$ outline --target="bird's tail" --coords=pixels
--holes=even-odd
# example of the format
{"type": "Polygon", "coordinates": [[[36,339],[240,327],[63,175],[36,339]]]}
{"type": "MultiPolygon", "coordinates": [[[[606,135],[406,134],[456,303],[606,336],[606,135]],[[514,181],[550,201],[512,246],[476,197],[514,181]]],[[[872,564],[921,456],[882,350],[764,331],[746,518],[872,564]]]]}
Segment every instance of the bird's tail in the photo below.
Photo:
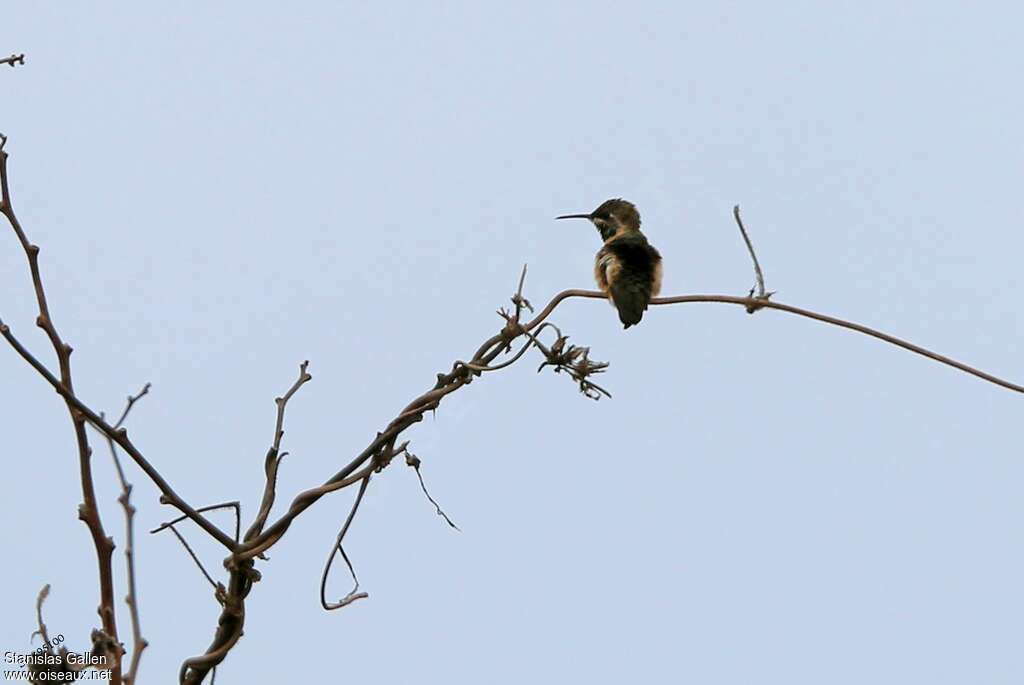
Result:
{"type": "Polygon", "coordinates": [[[651,297],[651,284],[639,279],[621,279],[611,285],[610,292],[613,303],[618,311],[619,317],[625,329],[640,322],[644,312],[647,308],[651,297]]]}

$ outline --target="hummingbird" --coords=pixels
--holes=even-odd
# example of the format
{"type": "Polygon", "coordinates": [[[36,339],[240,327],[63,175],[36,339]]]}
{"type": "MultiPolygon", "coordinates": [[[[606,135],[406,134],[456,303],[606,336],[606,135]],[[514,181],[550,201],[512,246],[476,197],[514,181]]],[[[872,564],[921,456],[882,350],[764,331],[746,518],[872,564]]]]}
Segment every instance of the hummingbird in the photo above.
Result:
{"type": "Polygon", "coordinates": [[[591,221],[601,235],[603,245],[596,255],[594,273],[598,287],[605,293],[616,308],[625,329],[639,323],[651,299],[660,292],[662,277],[662,257],[640,230],[640,214],[631,202],[619,198],[607,200],[591,213],[561,215],[555,219],[583,218],[591,221]]]}

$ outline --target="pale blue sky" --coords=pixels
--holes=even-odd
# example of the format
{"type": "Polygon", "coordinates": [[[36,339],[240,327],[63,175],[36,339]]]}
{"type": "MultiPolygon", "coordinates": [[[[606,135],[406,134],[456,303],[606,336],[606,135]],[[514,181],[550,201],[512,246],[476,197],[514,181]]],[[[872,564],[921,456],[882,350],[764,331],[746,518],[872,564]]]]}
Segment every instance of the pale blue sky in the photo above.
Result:
{"type": "MultiPolygon", "coordinates": [[[[567,287],[589,287],[598,237],[586,224],[551,221],[619,195],[638,203],[648,236],[665,257],[665,293],[745,293],[751,269],[729,212],[740,203],[777,298],[875,326],[1021,381],[1022,117],[1020,28],[1024,12],[1017,3],[733,3],[311,3],[289,8],[280,3],[5,3],[0,12],[0,53],[26,52],[26,66],[0,70],[0,131],[7,134],[15,207],[41,254],[56,323],[73,346],[77,387],[84,400],[111,413],[147,380],[154,386],[129,423],[136,443],[193,504],[241,498],[249,521],[259,501],[263,456],[273,434],[274,402],[307,358],[314,378],[289,406],[281,500],[333,474],[415,395],[492,333],[524,261],[530,265],[526,294],[536,303],[567,287]]],[[[369,599],[336,613],[319,609],[318,574],[352,494],[324,499],[289,530],[249,599],[247,632],[218,675],[218,684],[295,682],[320,676],[373,683],[678,682],[709,684],[1021,683],[1024,600],[1024,462],[1018,441],[1024,398],[866,338],[782,314],[702,304],[656,309],[626,333],[603,302],[568,301],[553,320],[612,367],[602,380],[615,399],[594,404],[560,376],[534,373],[536,357],[461,391],[409,434],[433,493],[464,530],[456,534],[435,516],[410,470],[396,464],[373,483],[347,545],[369,599]]],[[[0,354],[5,403],[4,590],[0,598],[0,647],[27,649],[38,587],[52,583],[47,622],[81,648],[96,620],[95,560],[87,531],[74,515],[80,498],[72,433],[60,400],[8,349],[0,354]]],[[[138,558],[146,651],[141,683],[171,683],[182,659],[206,649],[218,611],[211,591],[172,538],[140,535],[138,558]]],[[[0,242],[0,316],[45,359],[52,359],[35,318],[23,256],[6,226],[0,242]]],[[[141,532],[172,515],[136,468],[130,469],[141,532]]],[[[123,541],[114,477],[102,450],[96,468],[107,528],[123,541]]],[[[197,549],[216,572],[224,553],[193,532],[197,549]]],[[[332,581],[334,597],[350,589],[343,573],[332,581]]]]}

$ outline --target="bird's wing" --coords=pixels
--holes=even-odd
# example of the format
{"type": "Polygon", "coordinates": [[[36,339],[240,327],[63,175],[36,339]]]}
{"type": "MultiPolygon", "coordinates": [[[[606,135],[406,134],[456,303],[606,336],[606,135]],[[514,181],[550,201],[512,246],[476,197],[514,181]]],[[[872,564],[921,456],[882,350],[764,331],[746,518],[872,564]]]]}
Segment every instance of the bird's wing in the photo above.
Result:
{"type": "Polygon", "coordinates": [[[658,265],[661,259],[660,254],[650,245],[642,234],[634,233],[622,236],[608,243],[607,248],[618,260],[620,267],[616,278],[609,285],[609,291],[619,313],[620,319],[626,327],[639,323],[649,303],[655,283],[658,265]]]}

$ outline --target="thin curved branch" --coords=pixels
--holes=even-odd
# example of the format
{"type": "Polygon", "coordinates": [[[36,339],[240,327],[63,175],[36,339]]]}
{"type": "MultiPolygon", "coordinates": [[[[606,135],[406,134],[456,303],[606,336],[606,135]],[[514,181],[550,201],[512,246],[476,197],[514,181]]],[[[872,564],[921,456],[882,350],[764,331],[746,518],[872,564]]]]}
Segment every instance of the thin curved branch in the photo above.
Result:
{"type": "Polygon", "coordinates": [[[503,362],[493,366],[481,365],[470,362],[457,361],[456,365],[465,367],[477,372],[488,372],[500,370],[512,365],[522,357],[530,348],[534,344],[534,340],[528,340],[526,344],[511,358],[503,362]]]}
{"type": "Polygon", "coordinates": [[[43,605],[49,595],[51,588],[50,584],[46,583],[41,589],[37,596],[36,607],[38,629],[32,633],[33,638],[37,633],[41,638],[45,647],[50,644],[50,639],[48,633],[47,627],[43,619],[42,610],[43,605]]]}
{"type": "Polygon", "coordinates": [[[527,264],[524,264],[520,277],[517,290],[511,299],[516,308],[514,316],[515,320],[518,321],[524,308],[532,312],[533,310],[529,300],[525,299],[522,294],[527,270],[527,264]]]}
{"type": "Polygon", "coordinates": [[[173,524],[167,526],[185,549],[203,575],[213,588],[218,592],[218,585],[209,574],[196,554],[182,535],[177,530],[173,524]]]}
{"type": "Polygon", "coordinates": [[[220,664],[241,637],[243,632],[241,620],[237,624],[234,622],[222,621],[219,626],[214,646],[201,656],[187,659],[183,662],[179,672],[179,684],[184,685],[197,685],[202,682],[208,672],[220,664]]]}
{"type": "Polygon", "coordinates": [[[652,305],[691,303],[701,302],[735,304],[747,307],[755,305],[759,308],[773,309],[786,312],[850,330],[870,336],[953,368],[1009,390],[1024,394],[1024,387],[923,347],[864,325],[778,302],[756,298],[735,297],[722,295],[693,295],[656,298],[651,301],[652,305]]]}
{"type": "Polygon", "coordinates": [[[406,464],[415,470],[417,476],[423,492],[429,502],[435,506],[436,514],[444,519],[449,526],[457,531],[461,532],[461,530],[444,511],[430,493],[427,488],[420,469],[422,462],[417,456],[411,453],[406,448],[405,452],[406,464]]]}
{"type": "MultiPolygon", "coordinates": [[[[920,346],[864,325],[775,301],[767,300],[756,297],[748,297],[708,294],[696,294],[653,298],[650,303],[652,306],[690,303],[722,303],[743,306],[779,310],[864,334],[915,353],[1015,392],[1024,393],[1024,386],[1006,380],[920,346]]],[[[570,289],[557,293],[539,315],[523,326],[529,331],[544,321],[560,303],[569,298],[607,299],[603,292],[578,289],[570,289]]]]}
{"type": "Polygon", "coordinates": [[[342,608],[359,599],[368,598],[367,592],[359,592],[359,582],[351,562],[343,548],[343,541],[361,503],[371,477],[368,473],[362,480],[358,492],[348,515],[335,540],[323,571],[320,586],[320,599],[322,607],[328,611],[342,608]],[[354,587],[346,596],[336,602],[327,602],[326,597],[326,584],[334,558],[339,552],[346,563],[354,582],[354,587]]]}
{"type": "MultiPolygon", "coordinates": [[[[132,654],[128,670],[123,675],[124,685],[134,685],[137,680],[137,675],[143,651],[149,646],[149,642],[142,636],[138,604],[138,597],[135,566],[134,520],[136,508],[131,502],[132,484],[128,483],[114,442],[108,436],[104,436],[106,440],[122,491],[118,499],[123,509],[125,518],[125,551],[128,591],[125,600],[128,605],[133,638],[132,654]]],[[[124,410],[114,425],[114,429],[121,428],[135,404],[150,392],[151,384],[147,382],[138,394],[128,396],[124,410]]]]}
{"type": "MultiPolygon", "coordinates": [[[[60,379],[56,386],[64,391],[65,404],[71,421],[77,445],[82,502],[78,509],[78,516],[86,525],[91,535],[97,560],[100,598],[98,610],[101,620],[103,632],[115,645],[118,641],[112,564],[113,539],[106,534],[96,496],[91,461],[93,452],[90,446],[84,416],[68,398],[74,394],[71,366],[72,346],[62,339],[51,316],[39,266],[40,247],[30,242],[14,211],[9,185],[7,163],[9,156],[4,147],[7,141],[6,137],[0,137],[0,211],[11,226],[25,254],[35,293],[38,312],[36,323],[46,334],[54,351],[60,372],[60,379]]],[[[111,680],[114,685],[122,684],[121,655],[118,651],[111,666],[111,680]]],[[[6,326],[0,321],[0,329],[4,329],[7,338],[6,326]]],[[[23,62],[23,55],[18,60],[23,62]]]]}
{"type": "Polygon", "coordinates": [[[267,453],[264,466],[265,472],[265,486],[259,510],[252,524],[245,534],[245,540],[250,540],[261,532],[273,506],[276,496],[277,475],[280,464],[286,453],[279,452],[284,434],[283,428],[285,411],[289,400],[304,384],[310,381],[312,377],[307,371],[309,363],[307,359],[300,364],[298,377],[282,397],[275,398],[277,410],[273,442],[267,453]]]}
{"type": "MultiPolygon", "coordinates": [[[[750,289],[749,295],[753,297],[756,289],[756,298],[759,300],[767,300],[773,293],[766,292],[764,277],[755,251],[741,217],[739,205],[734,205],[733,212],[734,217],[753,263],[753,267],[755,272],[755,286],[750,289]]],[[[757,310],[748,308],[748,313],[753,313],[757,310]]]]}
{"type": "MultiPolygon", "coordinates": [[[[198,513],[213,511],[230,508],[235,512],[235,540],[237,541],[239,537],[240,523],[240,503],[237,501],[231,501],[222,503],[204,506],[196,509],[198,513]]],[[[182,515],[160,525],[148,532],[151,534],[155,534],[175,524],[190,518],[188,515],[182,515]]]]}

